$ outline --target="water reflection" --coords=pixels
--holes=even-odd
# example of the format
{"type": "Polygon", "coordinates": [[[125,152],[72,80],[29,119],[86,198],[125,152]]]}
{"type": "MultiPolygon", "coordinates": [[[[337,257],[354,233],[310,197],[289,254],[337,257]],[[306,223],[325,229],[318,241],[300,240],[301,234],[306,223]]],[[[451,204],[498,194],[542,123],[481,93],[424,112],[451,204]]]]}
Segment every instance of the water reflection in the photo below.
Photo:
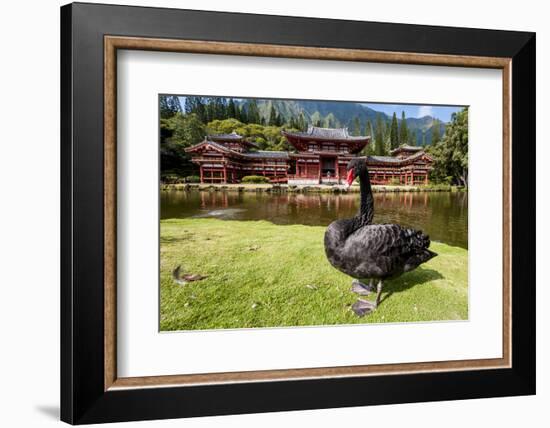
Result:
{"type": "MultiPolygon", "coordinates": [[[[337,218],[347,218],[355,215],[359,205],[359,194],[295,194],[289,193],[273,194],[262,192],[237,192],[161,191],[161,218],[208,217],[220,218],[226,220],[267,220],[277,224],[327,225],[337,218]]],[[[465,248],[468,244],[467,236],[468,220],[468,193],[432,192],[416,192],[402,193],[375,193],[375,223],[398,223],[404,226],[422,229],[434,240],[465,248]]]]}

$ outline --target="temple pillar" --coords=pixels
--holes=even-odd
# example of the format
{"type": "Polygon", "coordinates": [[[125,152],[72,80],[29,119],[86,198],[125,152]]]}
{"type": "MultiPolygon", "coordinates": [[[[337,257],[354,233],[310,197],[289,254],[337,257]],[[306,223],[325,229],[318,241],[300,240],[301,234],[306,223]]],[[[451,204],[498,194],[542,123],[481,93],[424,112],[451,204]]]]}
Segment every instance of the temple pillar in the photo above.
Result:
{"type": "Polygon", "coordinates": [[[200,175],[200,183],[204,183],[203,174],[203,168],[202,164],[199,165],[200,175]]]}

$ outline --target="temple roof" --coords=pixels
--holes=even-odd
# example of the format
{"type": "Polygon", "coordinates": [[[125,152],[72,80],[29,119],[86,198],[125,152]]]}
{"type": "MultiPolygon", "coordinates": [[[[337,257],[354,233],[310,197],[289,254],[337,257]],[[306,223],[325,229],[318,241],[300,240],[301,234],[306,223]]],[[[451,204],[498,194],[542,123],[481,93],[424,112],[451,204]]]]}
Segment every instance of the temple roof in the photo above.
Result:
{"type": "Polygon", "coordinates": [[[218,140],[225,141],[238,141],[243,140],[244,137],[238,134],[234,131],[232,133],[228,134],[215,134],[209,135],[205,138],[216,141],[218,140]]]}
{"type": "Polygon", "coordinates": [[[349,135],[348,128],[323,128],[309,125],[306,132],[294,132],[282,131],[283,135],[298,138],[303,138],[311,140],[320,140],[343,141],[366,141],[371,138],[367,136],[353,136],[349,135]]]}
{"type": "Polygon", "coordinates": [[[423,150],[425,148],[421,147],[407,145],[405,144],[390,151],[390,154],[398,153],[403,151],[404,152],[418,152],[423,150]]]}
{"type": "Polygon", "coordinates": [[[258,150],[260,151],[243,153],[244,156],[250,158],[272,158],[289,159],[289,153],[285,151],[264,151],[258,150]]]}
{"type": "Polygon", "coordinates": [[[260,150],[252,152],[240,152],[232,149],[222,144],[209,140],[204,140],[199,143],[184,149],[187,152],[194,152],[199,148],[204,145],[209,145],[225,153],[230,154],[237,157],[252,158],[250,159],[261,158],[268,158],[289,159],[289,153],[285,151],[264,151],[260,150]]]}
{"type": "Polygon", "coordinates": [[[431,161],[433,159],[428,154],[421,150],[411,156],[403,158],[399,158],[391,156],[377,156],[375,155],[367,156],[367,164],[384,164],[401,165],[411,163],[416,160],[420,158],[425,157],[431,161]]]}

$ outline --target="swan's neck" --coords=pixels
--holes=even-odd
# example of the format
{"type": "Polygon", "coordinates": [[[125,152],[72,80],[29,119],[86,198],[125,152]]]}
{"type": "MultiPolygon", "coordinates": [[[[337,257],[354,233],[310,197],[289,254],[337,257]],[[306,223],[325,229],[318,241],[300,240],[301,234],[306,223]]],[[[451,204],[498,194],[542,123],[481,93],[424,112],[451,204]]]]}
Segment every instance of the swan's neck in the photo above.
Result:
{"type": "Polygon", "coordinates": [[[369,174],[366,167],[359,176],[360,184],[360,193],[361,197],[360,204],[360,208],[356,218],[358,228],[367,225],[371,224],[373,219],[374,213],[374,203],[371,185],[370,181],[369,174]]]}

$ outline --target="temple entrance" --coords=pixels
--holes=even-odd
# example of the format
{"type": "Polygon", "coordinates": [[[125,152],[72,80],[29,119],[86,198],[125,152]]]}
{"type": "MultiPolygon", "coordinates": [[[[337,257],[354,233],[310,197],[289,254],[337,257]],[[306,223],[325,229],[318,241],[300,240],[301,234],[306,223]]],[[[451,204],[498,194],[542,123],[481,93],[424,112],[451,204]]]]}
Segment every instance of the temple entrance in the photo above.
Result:
{"type": "Polygon", "coordinates": [[[335,178],[336,176],[336,158],[334,157],[323,157],[321,160],[321,174],[322,178],[335,178]]]}

